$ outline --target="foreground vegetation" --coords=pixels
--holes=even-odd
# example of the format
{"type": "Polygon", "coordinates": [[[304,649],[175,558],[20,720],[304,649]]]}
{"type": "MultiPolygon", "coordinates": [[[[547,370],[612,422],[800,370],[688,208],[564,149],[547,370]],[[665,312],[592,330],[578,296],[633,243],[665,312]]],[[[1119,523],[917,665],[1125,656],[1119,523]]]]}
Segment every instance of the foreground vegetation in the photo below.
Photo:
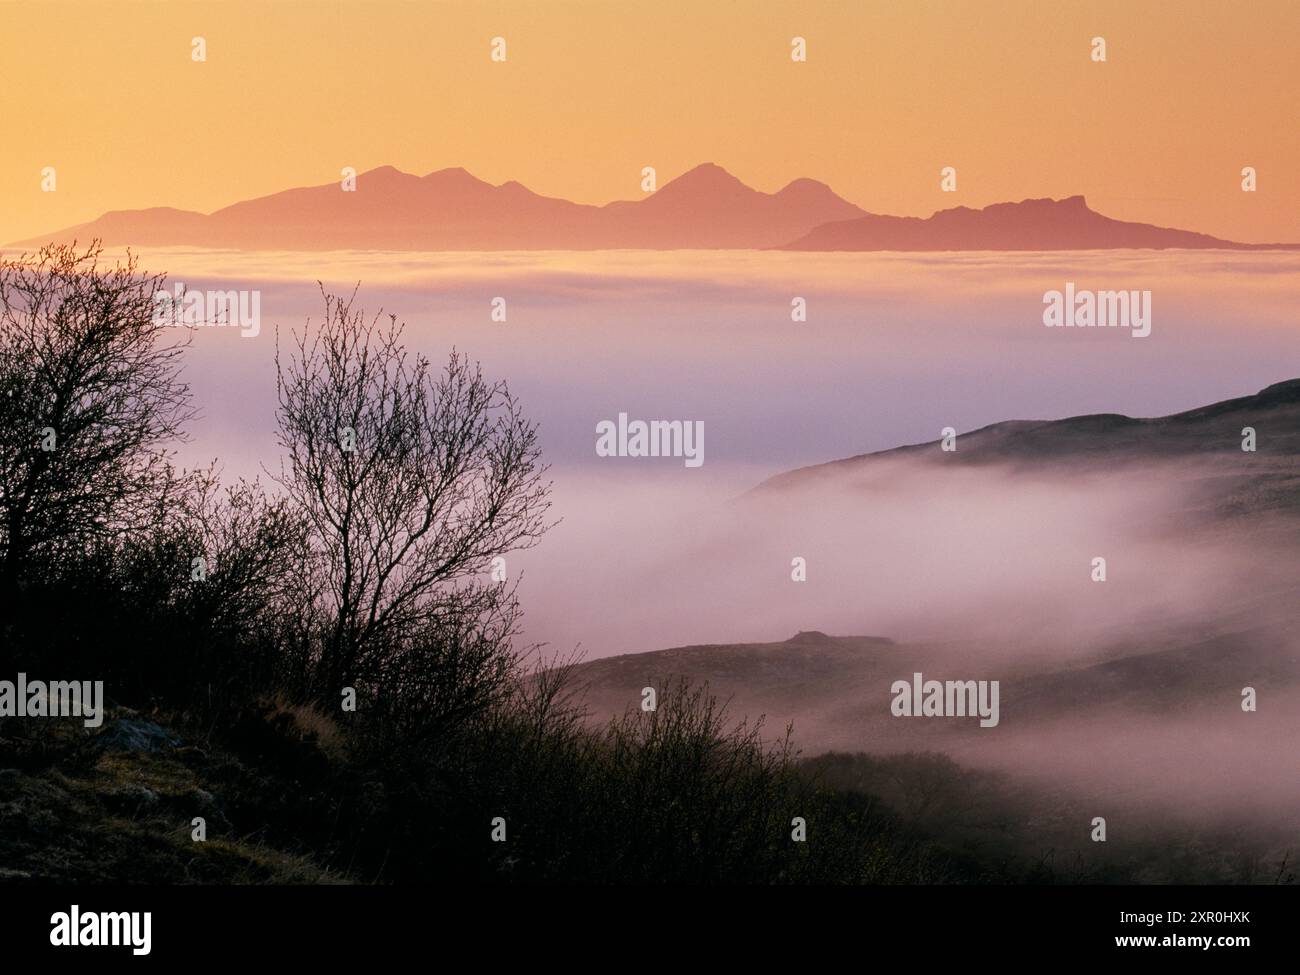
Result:
{"type": "Polygon", "coordinates": [[[0,263],[0,606],[3,671],[61,680],[102,680],[114,709],[99,733],[54,719],[0,718],[0,838],[9,879],[433,881],[456,879],[559,881],[910,881],[936,878],[924,854],[864,797],[823,792],[800,776],[787,744],[763,742],[754,728],[734,727],[704,690],[665,687],[661,707],[590,731],[559,666],[542,666],[535,648],[517,646],[519,605],[495,560],[537,542],[548,527],[549,488],[532,427],[503,383],[491,383],[453,351],[441,372],[406,348],[396,319],[366,318],[350,299],[324,294],[325,316],[276,344],[281,456],[271,492],[255,481],[222,486],[215,471],[177,471],[169,453],[193,414],[181,369],[188,330],[158,315],[163,278],[139,272],[132,260],[106,267],[99,250],[62,246],[0,263]],[[203,819],[205,839],[190,834],[195,817],[203,819]]]}
{"type": "MultiPolygon", "coordinates": [[[[733,720],[707,689],[666,682],[654,711],[633,710],[602,728],[587,724],[569,666],[518,644],[519,605],[495,560],[537,542],[547,530],[548,488],[533,429],[503,383],[490,383],[454,351],[441,372],[406,349],[397,322],[364,317],[349,300],[325,294],[325,319],[293,335],[277,355],[281,456],[271,491],[254,481],[222,486],[215,471],[177,471],[169,451],[193,415],[180,370],[187,331],[158,320],[153,297],[163,282],[127,263],[104,268],[98,248],[56,247],[0,265],[0,677],[103,681],[111,706],[100,729],[73,718],[0,718],[0,881],[12,883],[399,883],[484,882],[893,883],[1106,881],[1174,876],[1154,851],[1111,859],[1057,856],[1037,826],[1054,814],[1053,796],[1007,803],[1012,791],[936,756],[825,756],[802,762],[785,739],[733,720]]],[[[1206,855],[1186,859],[1190,879],[1292,880],[1269,863],[1210,862],[1206,855]]]]}

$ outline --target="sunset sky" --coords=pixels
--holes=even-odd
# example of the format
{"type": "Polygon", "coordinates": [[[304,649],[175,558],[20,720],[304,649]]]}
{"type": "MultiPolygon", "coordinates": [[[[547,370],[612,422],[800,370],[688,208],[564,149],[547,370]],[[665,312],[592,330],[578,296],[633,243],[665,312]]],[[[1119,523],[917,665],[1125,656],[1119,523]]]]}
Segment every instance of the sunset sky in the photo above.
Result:
{"type": "Polygon", "coordinates": [[[398,3],[367,2],[0,3],[1,111],[6,149],[0,155],[0,243],[92,219],[107,210],[164,205],[204,211],[288,187],[336,181],[343,165],[363,170],[388,163],[415,174],[458,165],[493,183],[516,179],[538,192],[594,204],[638,197],[641,167],[654,165],[662,183],[703,161],[717,162],[754,187],[771,192],[801,175],[823,180],[847,199],[873,212],[923,216],[943,207],[1082,193],[1100,212],[1247,241],[1300,241],[1300,2],[1255,0],[1249,4],[1142,0],[1100,2],[859,0],[796,2],[706,0],[398,3]],[[495,35],[507,39],[508,62],[492,63],[488,46],[495,35]],[[808,62],[792,63],[789,44],[795,35],[807,38],[808,62]],[[196,34],[207,39],[207,63],[191,62],[189,45],[196,34]],[[940,192],[939,170],[958,169],[958,192],[940,192]],[[1258,193],[1240,191],[1242,166],[1258,170],[1258,193]],[[1090,61],[1090,40],[1106,38],[1107,63],[1090,61]],[[41,192],[41,169],[57,169],[57,192],[41,192]]]}

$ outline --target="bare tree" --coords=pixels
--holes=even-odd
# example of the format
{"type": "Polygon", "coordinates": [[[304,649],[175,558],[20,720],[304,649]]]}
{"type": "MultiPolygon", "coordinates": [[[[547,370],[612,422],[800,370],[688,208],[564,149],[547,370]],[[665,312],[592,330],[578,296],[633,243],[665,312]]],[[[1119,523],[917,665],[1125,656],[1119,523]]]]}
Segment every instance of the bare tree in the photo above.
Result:
{"type": "Polygon", "coordinates": [[[277,480],[306,518],[313,541],[322,623],[320,691],[359,681],[453,684],[456,698],[467,680],[489,679],[512,635],[517,609],[510,588],[485,578],[494,557],[532,546],[546,529],[549,491],[533,425],[524,418],[504,382],[490,383],[453,350],[442,373],[434,373],[426,357],[407,353],[394,315],[385,326],[352,308],[352,301],[325,294],[325,317],[316,328],[297,333],[288,360],[276,355],[279,435],[286,456],[277,480]],[[454,677],[445,669],[420,679],[406,655],[454,646],[463,672],[454,677]]]}
{"type": "Polygon", "coordinates": [[[155,297],[165,278],[139,273],[133,255],[108,267],[101,264],[101,247],[96,243],[80,251],[73,245],[52,245],[14,259],[0,259],[0,574],[1,598],[9,600],[39,551],[49,555],[63,545],[83,545],[115,536],[158,517],[160,501],[174,485],[168,445],[178,439],[190,415],[188,387],[179,380],[180,357],[190,332],[169,327],[155,315],[155,297]]]}

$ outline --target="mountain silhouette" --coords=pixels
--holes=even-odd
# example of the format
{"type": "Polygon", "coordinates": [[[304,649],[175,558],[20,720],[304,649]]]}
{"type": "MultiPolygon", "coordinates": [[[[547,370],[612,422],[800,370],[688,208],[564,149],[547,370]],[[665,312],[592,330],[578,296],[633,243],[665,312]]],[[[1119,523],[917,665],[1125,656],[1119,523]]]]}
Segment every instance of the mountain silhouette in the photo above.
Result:
{"type": "Polygon", "coordinates": [[[1240,244],[1204,234],[1112,219],[1089,208],[1083,196],[1073,196],[1062,200],[1030,199],[1015,203],[999,203],[977,210],[962,206],[937,212],[927,219],[869,214],[860,218],[824,224],[782,249],[818,251],[871,251],[1062,250],[1132,248],[1147,249],[1180,248],[1285,249],[1300,245],[1272,244],[1240,244]]]}
{"type": "Polygon", "coordinates": [[[1248,474],[1262,487],[1275,488],[1273,500],[1300,506],[1300,397],[1299,378],[1272,384],[1256,394],[1235,398],[1164,417],[1134,418],[1118,414],[1091,414],[1055,420],[1005,420],[958,436],[955,452],[941,452],[939,441],[903,446],[792,470],[767,479],[750,493],[755,495],[829,485],[866,469],[867,465],[903,461],[945,465],[1013,464],[1028,467],[1078,461],[1109,467],[1185,458],[1206,462],[1225,460],[1235,465],[1241,458],[1242,428],[1252,426],[1260,433],[1260,441],[1248,474]],[[1275,484],[1263,478],[1266,471],[1282,478],[1275,484]]]}
{"type": "Polygon", "coordinates": [[[752,189],[715,164],[703,164],[683,174],[644,199],[593,206],[538,195],[514,180],[495,187],[459,168],[436,171],[420,177],[386,166],[358,175],[355,192],[344,192],[338,183],[289,190],[228,206],[209,215],[167,208],[111,212],[94,221],[21,242],[14,246],[35,246],[50,241],[102,239],[106,245],[188,245],[250,250],[302,250],[367,249],[416,250],[762,248],[778,246],[824,223],[860,216],[864,213],[815,180],[796,180],[773,195],[752,189]]]}
{"type": "Polygon", "coordinates": [[[705,162],[641,199],[595,206],[539,195],[514,180],[493,186],[458,167],[416,176],[386,165],[358,175],[355,191],[345,192],[339,183],[292,189],[237,203],[208,214],[165,207],[107,212],[96,220],[8,245],[18,247],[98,238],[109,246],[197,246],[245,250],[594,250],[598,249],[1001,250],[1176,247],[1254,249],[1300,246],[1239,244],[1196,233],[1112,220],[1089,209],[1082,197],[996,204],[977,211],[959,206],[924,219],[869,214],[835,194],[825,183],[797,178],[775,193],[756,191],[719,166],[705,162]]]}

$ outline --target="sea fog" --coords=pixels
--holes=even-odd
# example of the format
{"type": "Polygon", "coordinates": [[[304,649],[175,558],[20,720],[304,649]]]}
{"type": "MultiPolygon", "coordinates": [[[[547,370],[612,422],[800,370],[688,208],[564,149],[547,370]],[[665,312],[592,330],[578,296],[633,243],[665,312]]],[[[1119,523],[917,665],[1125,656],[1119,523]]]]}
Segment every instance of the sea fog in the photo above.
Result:
{"type": "Polygon", "coordinates": [[[964,432],[1008,418],[1050,419],[1091,412],[1161,415],[1252,392],[1299,373],[1294,314],[1300,295],[1300,255],[1226,252],[1083,252],[1036,254],[798,254],[774,252],[240,253],[179,249],[141,251],[141,265],[191,289],[257,290],[262,318],[255,338],[221,327],[197,329],[185,371],[201,413],[179,455],[187,465],[216,461],[227,478],[275,472],[275,345],[320,318],[322,290],[351,294],[366,313],[398,315],[410,348],[440,363],[453,345],[509,385],[539,429],[560,522],[536,549],[509,560],[521,572],[527,640],[598,656],[690,643],[784,638],[800,628],[904,636],[923,633],[972,604],[1003,607],[1002,616],[1048,630],[1058,614],[1089,617],[1089,588],[1076,585],[1075,561],[1099,548],[1118,553],[1111,605],[1177,601],[1191,588],[1261,564],[1238,552],[1217,563],[1160,557],[1157,573],[1139,529],[1167,503],[1159,477],[1135,485],[1090,485],[1087,470],[1055,484],[933,483],[921,475],[886,485],[872,518],[859,518],[855,500],[806,514],[809,524],[738,525],[731,501],[767,477],[790,468],[938,438],[945,426],[964,432]],[[1138,338],[1125,329],[1045,329],[1043,294],[1069,283],[1081,288],[1151,291],[1152,334],[1138,338]],[[597,424],[622,413],[633,419],[700,421],[705,429],[703,466],[688,467],[681,458],[599,457],[595,449],[597,424]],[[808,584],[790,584],[790,558],[809,558],[808,584]],[[804,299],[807,321],[791,320],[794,299],[804,299]]]}

